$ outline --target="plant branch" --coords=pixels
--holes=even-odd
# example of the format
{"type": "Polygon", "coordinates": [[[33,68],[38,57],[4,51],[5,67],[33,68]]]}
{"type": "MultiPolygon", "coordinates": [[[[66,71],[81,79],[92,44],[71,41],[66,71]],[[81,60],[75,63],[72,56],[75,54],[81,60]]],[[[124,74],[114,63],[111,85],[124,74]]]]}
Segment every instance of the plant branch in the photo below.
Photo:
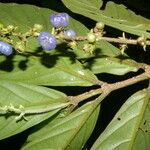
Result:
{"type": "Polygon", "coordinates": [[[104,81],[104,84],[100,86],[102,87],[97,89],[75,96],[71,96],[69,97],[70,101],[71,102],[60,104],[59,107],[54,105],[53,107],[50,103],[50,105],[44,108],[43,109],[41,105],[41,108],[25,108],[22,106],[21,106],[18,108],[17,108],[12,105],[8,106],[0,107],[1,113],[0,111],[0,115],[4,115],[12,112],[20,115],[15,118],[17,122],[19,120],[22,118],[24,118],[26,121],[25,115],[34,114],[39,114],[48,112],[52,110],[60,108],[64,108],[70,105],[71,103],[73,106],[73,108],[77,106],[78,104],[79,103],[87,99],[97,95],[101,95],[97,98],[97,102],[100,103],[101,103],[102,100],[113,91],[119,89],[133,84],[150,78],[149,69],[148,71],[146,70],[147,71],[135,77],[133,77],[129,79],[115,83],[110,83],[112,84],[106,83],[104,81]]]}
{"type": "MultiPolygon", "coordinates": [[[[140,44],[138,40],[139,39],[132,39],[122,38],[118,38],[104,37],[100,37],[99,40],[103,40],[114,43],[127,44],[135,45],[140,44]]],[[[146,40],[145,43],[146,45],[150,45],[150,40],[146,40]]]]}
{"type": "MultiPolygon", "coordinates": [[[[113,43],[128,44],[135,45],[140,44],[139,40],[137,39],[129,39],[121,37],[119,38],[105,37],[101,36],[97,36],[98,41],[99,40],[102,40],[107,41],[113,43]]],[[[82,41],[87,40],[87,37],[85,36],[77,36],[73,37],[63,36],[62,38],[67,41],[82,41]]],[[[145,40],[145,45],[150,45],[150,40],[145,40]]]]}
{"type": "Polygon", "coordinates": [[[101,87],[102,91],[108,93],[106,92],[111,92],[118,89],[123,88],[128,86],[139,82],[144,80],[149,79],[149,74],[148,76],[147,72],[145,72],[139,75],[123,81],[118,82],[111,84],[105,84],[101,87]]]}
{"type": "Polygon", "coordinates": [[[100,88],[98,89],[92,90],[88,92],[86,92],[76,96],[70,96],[71,103],[74,105],[78,104],[79,102],[84,101],[84,100],[94,96],[98,95],[102,93],[102,89],[100,88]]]}
{"type": "Polygon", "coordinates": [[[113,91],[127,86],[131,85],[136,83],[150,78],[150,74],[146,72],[143,73],[139,75],[126,80],[114,83],[108,84],[110,83],[104,83],[101,87],[101,88],[93,90],[90,91],[76,96],[70,96],[71,104],[74,104],[72,105],[77,106],[79,102],[81,102],[91,97],[102,94],[106,93],[105,94],[107,95],[113,91]]]}

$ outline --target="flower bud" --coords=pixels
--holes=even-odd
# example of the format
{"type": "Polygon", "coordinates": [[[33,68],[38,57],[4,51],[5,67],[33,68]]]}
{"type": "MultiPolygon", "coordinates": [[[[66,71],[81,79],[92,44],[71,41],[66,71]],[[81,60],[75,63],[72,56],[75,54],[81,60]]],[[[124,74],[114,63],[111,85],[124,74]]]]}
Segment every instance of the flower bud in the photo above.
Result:
{"type": "Polygon", "coordinates": [[[95,45],[87,43],[85,44],[84,45],[83,49],[86,53],[87,52],[91,54],[93,53],[95,46],[95,45]]]}
{"type": "Polygon", "coordinates": [[[64,34],[70,37],[72,37],[76,36],[76,34],[74,30],[70,29],[69,29],[65,31],[64,34]]]}
{"type": "Polygon", "coordinates": [[[94,43],[96,40],[96,36],[92,33],[88,33],[87,35],[87,39],[89,43],[94,43]]]}
{"type": "Polygon", "coordinates": [[[14,30],[16,28],[12,25],[8,25],[7,28],[8,32],[10,32],[14,30]]]}
{"type": "Polygon", "coordinates": [[[77,45],[76,41],[71,41],[73,42],[69,42],[68,45],[71,49],[75,49],[77,46],[77,45]]]}
{"type": "Polygon", "coordinates": [[[25,50],[25,46],[23,42],[16,42],[15,49],[19,51],[20,52],[24,52],[25,50]]]}
{"type": "Polygon", "coordinates": [[[96,23],[96,28],[100,30],[103,30],[105,26],[104,23],[100,22],[96,23]]]}

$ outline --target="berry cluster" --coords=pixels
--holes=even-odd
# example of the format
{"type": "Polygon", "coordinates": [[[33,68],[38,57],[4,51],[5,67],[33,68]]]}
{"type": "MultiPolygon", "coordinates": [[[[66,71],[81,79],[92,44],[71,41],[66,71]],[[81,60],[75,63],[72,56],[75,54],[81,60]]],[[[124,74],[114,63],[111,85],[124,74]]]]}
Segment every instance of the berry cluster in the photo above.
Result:
{"type": "Polygon", "coordinates": [[[72,30],[71,29],[65,30],[65,26],[66,28],[69,24],[69,15],[66,13],[58,13],[56,14],[52,14],[50,17],[50,23],[52,24],[53,28],[52,33],[46,32],[41,32],[42,26],[38,24],[35,24],[33,28],[31,28],[28,32],[24,33],[17,33],[16,30],[17,28],[12,25],[5,27],[4,26],[0,24],[0,32],[2,35],[0,43],[0,53],[5,55],[8,56],[12,54],[13,50],[13,48],[19,52],[23,52],[25,49],[27,38],[32,36],[33,37],[37,37],[37,40],[41,47],[45,50],[50,50],[55,49],[57,44],[57,40],[56,37],[59,38],[60,38],[62,34],[65,36],[69,37],[73,37],[76,36],[76,33],[72,30]],[[12,35],[12,36],[14,35],[16,36],[21,40],[14,43],[13,42],[10,36],[12,35]],[[6,36],[10,35],[9,36],[9,37],[6,36]]]}
{"type": "Polygon", "coordinates": [[[5,26],[2,24],[0,24],[0,53],[5,55],[8,56],[12,54],[13,50],[13,47],[16,51],[20,52],[24,52],[24,51],[26,47],[26,43],[28,42],[28,38],[33,37],[37,37],[42,28],[42,25],[36,24],[26,32],[24,33],[23,33],[19,31],[17,31],[17,27],[12,25],[5,26]]]}
{"type": "MultiPolygon", "coordinates": [[[[55,36],[54,35],[49,33],[50,32],[41,32],[38,37],[38,41],[42,48],[46,50],[51,50],[55,48],[57,44],[57,41],[55,36]]],[[[59,32],[62,31],[63,31],[64,27],[68,26],[69,22],[69,15],[66,13],[59,13],[55,14],[52,14],[50,17],[50,22],[55,29],[60,29],[59,32]]],[[[73,30],[69,29],[67,30],[66,30],[62,33],[66,36],[72,37],[76,36],[76,34],[73,30]]]]}
{"type": "Polygon", "coordinates": [[[127,39],[123,32],[123,37],[121,38],[104,37],[103,35],[105,34],[104,27],[105,27],[104,23],[100,22],[96,23],[96,26],[90,30],[90,32],[85,36],[76,36],[76,32],[71,29],[67,29],[66,31],[66,28],[69,24],[69,15],[66,13],[56,13],[58,14],[53,14],[49,17],[51,25],[53,26],[51,33],[47,32],[48,31],[41,32],[42,30],[42,25],[36,24],[26,32],[24,33],[18,32],[16,27],[12,25],[9,25],[5,27],[0,22],[0,54],[3,54],[7,56],[11,55],[13,51],[13,47],[16,51],[20,52],[24,52],[25,51],[28,40],[31,37],[36,37],[39,44],[42,48],[43,49],[49,51],[56,48],[57,42],[57,40],[64,41],[64,40],[68,42],[68,46],[73,49],[77,48],[77,41],[87,41],[83,46],[83,50],[86,52],[93,54],[96,44],[97,41],[103,40],[109,42],[113,42],[121,44],[119,45],[123,55],[125,49],[127,48],[127,44],[131,44],[134,45],[138,44],[142,46],[145,50],[147,45],[150,45],[150,40],[146,40],[143,36],[138,38],[139,39],[127,39]],[[15,37],[15,40],[12,39],[12,37],[15,37]]]}

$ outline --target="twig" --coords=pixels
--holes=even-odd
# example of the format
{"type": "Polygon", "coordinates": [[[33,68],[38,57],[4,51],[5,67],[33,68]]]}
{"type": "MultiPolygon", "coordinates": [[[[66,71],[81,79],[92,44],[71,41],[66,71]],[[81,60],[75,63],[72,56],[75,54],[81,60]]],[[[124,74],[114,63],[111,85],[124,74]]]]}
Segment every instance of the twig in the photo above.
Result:
{"type": "Polygon", "coordinates": [[[147,72],[145,72],[139,75],[123,81],[118,82],[111,84],[106,84],[102,86],[102,91],[105,92],[111,92],[118,89],[129,86],[130,85],[131,85],[144,80],[149,79],[149,74],[148,76],[147,72]]]}
{"type": "Polygon", "coordinates": [[[77,96],[70,96],[71,103],[74,105],[75,105],[84,100],[94,96],[98,95],[102,93],[102,89],[94,89],[96,90],[92,90],[88,92],[86,92],[77,96]]]}
{"type": "MultiPolygon", "coordinates": [[[[135,45],[139,44],[139,41],[136,39],[132,39],[122,38],[118,38],[104,37],[100,37],[99,40],[104,40],[109,42],[116,43],[126,44],[135,45]]],[[[150,45],[150,41],[148,40],[146,40],[145,43],[146,45],[150,45]]]]}
{"type": "Polygon", "coordinates": [[[110,83],[106,83],[101,86],[101,88],[94,90],[92,90],[88,92],[81,94],[77,96],[72,96],[70,97],[71,103],[75,106],[77,106],[79,102],[81,102],[91,97],[102,94],[102,93],[106,93],[107,96],[110,92],[111,92],[118,89],[131,85],[136,83],[150,78],[148,73],[146,72],[143,73],[139,75],[126,80],[114,83],[108,84],[110,83]]]}
{"type": "MultiPolygon", "coordinates": [[[[105,37],[101,36],[103,37],[97,36],[98,40],[102,40],[107,41],[113,43],[128,44],[135,45],[139,44],[139,43],[138,39],[133,39],[121,38],[123,37],[119,38],[105,37]]],[[[74,37],[62,36],[63,39],[67,41],[82,41],[87,40],[87,37],[85,36],[76,36],[74,37]]],[[[150,40],[145,40],[145,44],[148,45],[150,45],[150,40]]]]}
{"type": "Polygon", "coordinates": [[[18,114],[20,115],[16,117],[16,121],[20,120],[22,118],[26,119],[25,116],[25,115],[34,114],[39,114],[48,112],[52,110],[60,108],[64,108],[70,105],[71,103],[73,106],[73,108],[77,106],[78,104],[79,103],[87,99],[97,95],[100,95],[97,99],[98,104],[102,102],[103,99],[113,91],[119,89],[136,83],[147,79],[150,79],[150,66],[145,64],[141,64],[144,66],[145,72],[139,75],[126,80],[114,83],[109,84],[104,82],[102,86],[101,84],[101,88],[96,89],[76,96],[69,96],[70,102],[60,104],[59,107],[54,105],[53,108],[51,104],[48,106],[44,108],[41,105],[41,108],[37,107],[39,108],[34,107],[30,108],[25,108],[22,106],[21,106],[18,108],[17,108],[12,105],[8,106],[0,107],[1,111],[0,115],[4,115],[8,113],[13,113],[18,114]]]}

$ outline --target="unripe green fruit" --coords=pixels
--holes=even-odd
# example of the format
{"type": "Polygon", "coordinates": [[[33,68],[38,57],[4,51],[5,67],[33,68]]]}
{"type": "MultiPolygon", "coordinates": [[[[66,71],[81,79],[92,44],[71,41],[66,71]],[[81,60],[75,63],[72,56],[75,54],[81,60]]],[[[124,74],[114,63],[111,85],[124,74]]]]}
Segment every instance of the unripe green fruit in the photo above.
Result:
{"type": "Polygon", "coordinates": [[[88,33],[87,35],[87,39],[89,43],[94,43],[96,40],[96,36],[92,33],[88,33]]]}
{"type": "Polygon", "coordinates": [[[103,24],[105,23],[100,22],[96,23],[96,28],[100,30],[104,29],[105,25],[103,24]]]}

